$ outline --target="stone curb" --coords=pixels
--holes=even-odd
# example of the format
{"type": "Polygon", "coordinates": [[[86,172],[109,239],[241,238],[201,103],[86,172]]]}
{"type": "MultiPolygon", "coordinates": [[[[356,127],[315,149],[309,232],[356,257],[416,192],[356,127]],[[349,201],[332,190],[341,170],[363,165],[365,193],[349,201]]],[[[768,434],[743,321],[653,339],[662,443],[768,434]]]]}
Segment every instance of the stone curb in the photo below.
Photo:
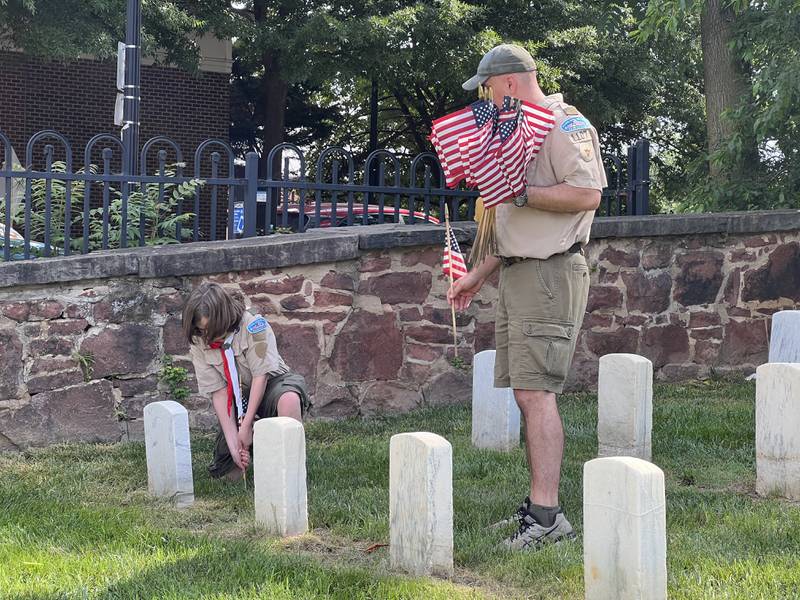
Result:
{"type": "MultiPolygon", "coordinates": [[[[0,263],[0,288],[58,283],[82,280],[135,276],[142,278],[200,275],[242,270],[254,270],[357,259],[365,251],[393,248],[444,244],[444,227],[440,225],[420,224],[387,224],[381,225],[344,227],[335,229],[237,240],[95,252],[90,254],[0,263]]],[[[727,213],[674,215],[658,215],[642,217],[602,217],[595,219],[592,229],[592,238],[695,235],[716,233],[725,234],[759,233],[800,230],[800,210],[782,210],[727,213]]],[[[458,241],[469,244],[474,238],[477,228],[475,222],[456,222],[453,226],[458,241]]]]}

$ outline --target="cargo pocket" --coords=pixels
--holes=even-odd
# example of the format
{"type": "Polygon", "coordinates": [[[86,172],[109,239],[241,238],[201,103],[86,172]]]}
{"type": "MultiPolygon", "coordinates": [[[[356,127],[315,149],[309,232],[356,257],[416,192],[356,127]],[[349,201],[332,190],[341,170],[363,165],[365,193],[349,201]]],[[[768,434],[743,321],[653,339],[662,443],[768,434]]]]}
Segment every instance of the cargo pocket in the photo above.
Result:
{"type": "Polygon", "coordinates": [[[575,327],[569,322],[543,322],[531,319],[523,321],[522,331],[526,337],[531,354],[537,357],[543,366],[546,374],[555,378],[565,378],[569,367],[571,342],[575,327]]]}

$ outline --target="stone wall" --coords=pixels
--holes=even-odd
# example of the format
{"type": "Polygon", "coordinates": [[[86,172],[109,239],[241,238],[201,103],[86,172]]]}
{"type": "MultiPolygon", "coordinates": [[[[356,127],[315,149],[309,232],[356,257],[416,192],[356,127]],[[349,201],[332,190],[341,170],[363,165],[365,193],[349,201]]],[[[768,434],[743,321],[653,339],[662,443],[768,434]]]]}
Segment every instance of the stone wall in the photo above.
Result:
{"type": "MultiPolygon", "coordinates": [[[[444,298],[448,283],[440,272],[441,227],[392,225],[348,228],[258,239],[98,253],[91,255],[0,264],[0,450],[75,440],[106,441],[140,437],[143,405],[167,394],[159,376],[165,354],[192,371],[180,330],[180,311],[185,294],[198,282],[208,277],[243,295],[249,305],[266,316],[276,331],[280,350],[289,365],[307,378],[314,400],[314,417],[365,416],[470,400],[469,371],[453,359],[450,313],[444,298]]],[[[770,316],[779,309],[800,307],[800,211],[597,220],[587,255],[593,277],[589,303],[570,379],[572,390],[595,386],[598,356],[611,352],[636,352],[652,359],[659,379],[684,379],[733,370],[747,372],[766,360],[770,316]]],[[[495,282],[488,283],[467,313],[459,316],[459,356],[469,365],[473,353],[493,346],[495,282]]],[[[208,401],[193,395],[186,401],[194,427],[210,427],[215,421],[208,401]]],[[[463,225],[456,231],[464,244],[474,235],[474,225],[463,225]]]]}

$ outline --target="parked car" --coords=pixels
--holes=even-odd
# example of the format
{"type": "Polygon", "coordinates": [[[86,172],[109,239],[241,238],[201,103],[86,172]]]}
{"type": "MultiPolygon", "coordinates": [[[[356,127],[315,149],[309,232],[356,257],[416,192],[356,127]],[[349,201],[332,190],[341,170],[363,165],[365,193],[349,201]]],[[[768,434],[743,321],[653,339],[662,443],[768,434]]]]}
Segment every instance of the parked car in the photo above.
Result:
{"type": "MultiPolygon", "coordinates": [[[[13,228],[9,228],[8,235],[9,235],[11,252],[10,260],[20,260],[24,259],[24,237],[13,228]]],[[[30,241],[30,256],[33,257],[41,256],[44,251],[44,244],[34,241],[30,241]]],[[[0,260],[2,260],[5,245],[6,229],[5,225],[0,223],[0,260]]]]}
{"type": "MultiPolygon", "coordinates": [[[[316,227],[324,228],[344,226],[348,225],[348,206],[346,201],[338,202],[334,214],[332,203],[326,202],[320,205],[319,223],[317,223],[317,202],[309,201],[304,206],[303,217],[305,229],[316,227]]],[[[383,208],[383,223],[405,223],[411,218],[411,210],[402,207],[397,212],[393,203],[387,202],[383,208]]],[[[300,203],[291,203],[286,206],[286,227],[293,231],[299,231],[300,215],[300,203]]],[[[234,229],[237,237],[243,233],[244,225],[244,213],[243,202],[234,203],[234,229]]],[[[257,231],[263,233],[265,229],[265,218],[266,192],[259,192],[257,220],[257,231]]],[[[364,225],[365,206],[361,203],[354,203],[352,210],[352,225],[364,225]]],[[[371,204],[366,207],[367,224],[380,224],[380,206],[371,204]]],[[[274,210],[271,221],[271,229],[283,227],[284,206],[281,202],[274,210]]],[[[414,210],[414,221],[425,222],[426,218],[424,210],[414,210]]],[[[437,224],[441,223],[437,217],[429,215],[426,222],[437,224]]]]}

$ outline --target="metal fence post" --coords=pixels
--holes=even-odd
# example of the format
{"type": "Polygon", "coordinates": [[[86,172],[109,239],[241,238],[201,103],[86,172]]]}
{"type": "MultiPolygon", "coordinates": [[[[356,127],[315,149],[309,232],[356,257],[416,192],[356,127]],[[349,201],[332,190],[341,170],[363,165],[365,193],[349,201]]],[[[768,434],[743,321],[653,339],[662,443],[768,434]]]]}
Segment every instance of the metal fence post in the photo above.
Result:
{"type": "Polygon", "coordinates": [[[243,237],[254,237],[257,233],[257,202],[258,172],[259,156],[254,152],[248,152],[246,156],[245,171],[246,185],[244,201],[244,222],[243,237]]]}
{"type": "Polygon", "coordinates": [[[637,178],[636,165],[636,155],[635,144],[627,148],[627,165],[626,198],[626,211],[629,216],[636,214],[636,190],[635,183],[637,178]]]}
{"type": "Polygon", "coordinates": [[[649,214],[649,187],[650,183],[649,176],[649,140],[642,138],[636,142],[636,191],[635,189],[637,215],[645,215],[649,214]]]}

